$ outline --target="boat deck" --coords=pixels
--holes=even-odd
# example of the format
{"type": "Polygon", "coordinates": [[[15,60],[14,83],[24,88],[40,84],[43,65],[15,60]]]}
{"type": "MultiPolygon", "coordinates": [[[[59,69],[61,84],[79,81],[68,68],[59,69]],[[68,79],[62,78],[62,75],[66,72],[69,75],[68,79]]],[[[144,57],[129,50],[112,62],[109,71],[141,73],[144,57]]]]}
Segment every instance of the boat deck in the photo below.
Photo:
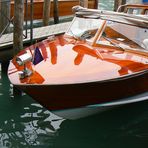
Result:
{"type": "MultiPolygon", "coordinates": [[[[43,27],[35,28],[33,30],[33,39],[36,40],[40,40],[49,36],[53,34],[59,34],[64,33],[67,29],[70,23],[71,22],[68,22],[64,23],[66,22],[58,24],[43,27]]],[[[0,49],[3,48],[7,48],[8,46],[12,46],[13,44],[13,33],[11,33],[3,35],[0,39],[0,49]]],[[[30,28],[27,32],[28,36],[27,34],[28,37],[24,39],[24,43],[25,41],[26,43],[30,41],[30,28]]]]}

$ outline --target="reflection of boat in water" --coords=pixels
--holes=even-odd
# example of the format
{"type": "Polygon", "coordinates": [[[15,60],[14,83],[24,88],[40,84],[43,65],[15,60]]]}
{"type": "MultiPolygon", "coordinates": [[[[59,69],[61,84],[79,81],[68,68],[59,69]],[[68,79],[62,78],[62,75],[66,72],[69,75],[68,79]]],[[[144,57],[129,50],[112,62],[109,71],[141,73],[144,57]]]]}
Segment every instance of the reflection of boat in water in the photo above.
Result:
{"type": "Polygon", "coordinates": [[[37,101],[48,109],[54,111],[58,111],[68,109],[74,109],[79,108],[81,111],[82,107],[86,107],[87,113],[91,106],[91,111],[95,109],[99,110],[101,106],[105,109],[106,108],[148,99],[148,54],[148,19],[144,17],[113,12],[101,11],[76,7],[76,16],[67,32],[63,35],[51,36],[47,39],[42,41],[23,50],[11,60],[8,70],[8,75],[11,82],[17,88],[22,90],[31,96],[37,101]],[[138,95],[142,96],[140,100],[138,95]]]}

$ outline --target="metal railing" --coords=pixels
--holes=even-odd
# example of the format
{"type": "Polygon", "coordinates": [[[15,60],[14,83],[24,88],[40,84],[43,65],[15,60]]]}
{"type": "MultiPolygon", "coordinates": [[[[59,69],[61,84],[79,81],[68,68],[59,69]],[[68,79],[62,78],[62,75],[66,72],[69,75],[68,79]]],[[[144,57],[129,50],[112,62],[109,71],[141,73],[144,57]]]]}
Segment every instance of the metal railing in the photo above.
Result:
{"type": "Polygon", "coordinates": [[[8,30],[8,29],[11,23],[12,23],[13,18],[14,17],[10,18],[10,1],[8,0],[2,0],[4,1],[0,1],[0,37],[3,36],[1,35],[9,31],[8,30]]]}
{"type": "MultiPolygon", "coordinates": [[[[10,36],[12,37],[9,37],[11,33],[12,34],[13,32],[13,26],[14,28],[13,23],[14,17],[11,10],[12,9],[11,6],[12,8],[11,2],[13,1],[9,0],[0,0],[0,39],[4,36],[5,39],[9,38],[11,39],[5,40],[0,41],[0,44],[5,44],[13,41],[13,39],[12,35],[10,36]]],[[[28,27],[30,30],[30,40],[32,43],[33,37],[33,0],[31,0],[29,1],[30,3],[30,7],[28,7],[28,1],[29,0],[25,0],[24,5],[24,10],[25,8],[24,15],[24,31],[23,36],[25,40],[28,36],[28,27]],[[30,16],[28,16],[28,11],[30,8],[30,16]],[[28,20],[30,21],[30,25],[28,25],[28,20]]]]}

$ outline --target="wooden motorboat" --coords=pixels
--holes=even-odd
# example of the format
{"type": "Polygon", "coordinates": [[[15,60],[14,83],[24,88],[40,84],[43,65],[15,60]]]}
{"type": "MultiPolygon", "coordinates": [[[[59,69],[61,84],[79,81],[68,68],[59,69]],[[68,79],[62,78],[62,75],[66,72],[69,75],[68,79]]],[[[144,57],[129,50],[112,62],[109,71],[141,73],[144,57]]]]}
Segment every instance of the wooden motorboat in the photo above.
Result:
{"type": "Polygon", "coordinates": [[[49,110],[56,111],[66,109],[71,109],[113,102],[118,100],[121,105],[120,101],[143,93],[147,96],[148,88],[148,19],[145,17],[126,14],[121,14],[117,12],[102,11],[90,9],[75,7],[76,12],[76,16],[73,20],[67,32],[62,35],[54,35],[23,50],[14,57],[10,63],[8,70],[8,76],[12,84],[17,88],[25,92],[49,110]]]}
{"type": "MultiPolygon", "coordinates": [[[[72,11],[72,7],[76,5],[79,5],[79,0],[58,0],[58,15],[60,16],[64,16],[73,15],[74,13],[72,11]]],[[[43,17],[43,6],[44,0],[34,0],[33,3],[33,19],[42,19],[43,17]]],[[[25,8],[24,6],[25,12],[25,19],[30,19],[30,1],[28,1],[27,4],[27,15],[26,12],[26,2],[25,4],[25,8]]],[[[96,1],[94,0],[88,0],[88,8],[96,8],[96,1]]],[[[50,11],[49,14],[50,12],[50,17],[53,17],[54,11],[53,1],[51,1],[50,11]]],[[[11,1],[11,17],[13,17],[14,11],[14,1],[11,1]]]]}

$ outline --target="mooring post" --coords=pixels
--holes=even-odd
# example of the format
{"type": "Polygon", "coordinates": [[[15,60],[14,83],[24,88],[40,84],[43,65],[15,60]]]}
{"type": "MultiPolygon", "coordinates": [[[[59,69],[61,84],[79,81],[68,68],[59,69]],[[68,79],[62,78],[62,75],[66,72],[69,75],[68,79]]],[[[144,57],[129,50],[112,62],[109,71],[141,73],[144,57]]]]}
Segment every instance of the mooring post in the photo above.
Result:
{"type": "Polygon", "coordinates": [[[43,26],[48,26],[49,24],[50,13],[50,9],[51,1],[49,0],[44,0],[43,11],[43,26]]]}
{"type": "Polygon", "coordinates": [[[126,4],[126,0],[115,0],[114,3],[114,11],[118,11],[117,10],[120,5],[122,5],[126,4]]]}
{"type": "Polygon", "coordinates": [[[5,33],[9,32],[10,17],[10,1],[4,1],[0,0],[0,33],[5,33]]]}
{"type": "Polygon", "coordinates": [[[7,61],[2,61],[1,64],[1,69],[4,74],[7,74],[7,70],[9,65],[9,60],[7,61]]]}
{"type": "Polygon", "coordinates": [[[54,23],[57,24],[59,23],[59,17],[58,4],[58,0],[53,0],[53,4],[54,10],[53,8],[54,13],[53,11],[54,19],[54,23]]]}
{"type": "MultiPolygon", "coordinates": [[[[14,0],[14,25],[13,40],[13,45],[14,55],[16,55],[19,51],[23,49],[23,31],[24,15],[24,0],[14,0]]],[[[18,94],[22,94],[22,92],[18,90],[18,89],[14,87],[13,90],[15,96],[16,93],[16,95],[18,94]]]]}
{"type": "Polygon", "coordinates": [[[99,0],[95,0],[95,3],[94,8],[97,9],[98,9],[99,5],[99,0]]]}
{"type": "Polygon", "coordinates": [[[24,15],[24,0],[14,0],[14,25],[13,40],[13,46],[14,54],[16,54],[21,50],[23,49],[23,31],[24,15]]]}
{"type": "Polygon", "coordinates": [[[80,7],[81,6],[87,8],[88,8],[88,0],[79,0],[80,7]]]}
{"type": "Polygon", "coordinates": [[[32,45],[33,43],[33,13],[34,11],[33,0],[30,0],[30,41],[32,45]]]}

